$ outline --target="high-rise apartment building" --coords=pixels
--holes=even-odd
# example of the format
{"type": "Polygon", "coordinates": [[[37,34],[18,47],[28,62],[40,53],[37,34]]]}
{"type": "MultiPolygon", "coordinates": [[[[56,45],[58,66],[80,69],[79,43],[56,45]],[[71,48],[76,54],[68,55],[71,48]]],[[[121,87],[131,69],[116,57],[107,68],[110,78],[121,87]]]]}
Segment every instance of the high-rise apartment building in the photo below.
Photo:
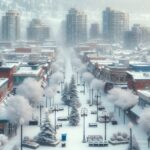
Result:
{"type": "Polygon", "coordinates": [[[19,39],[20,37],[20,16],[19,12],[18,12],[14,10],[9,10],[6,14],[6,15],[2,17],[2,40],[7,41],[15,41],[19,39]]]}
{"type": "Polygon", "coordinates": [[[46,40],[50,38],[50,30],[49,26],[44,24],[43,22],[42,24],[42,21],[38,19],[33,19],[30,24],[28,28],[27,29],[27,36],[28,40],[42,41],[46,40]]]}
{"type": "Polygon", "coordinates": [[[113,10],[110,8],[105,8],[107,9],[103,11],[103,35],[104,39],[105,39],[112,42],[118,42],[123,40],[124,34],[125,32],[129,30],[129,15],[126,13],[114,10],[113,10]]]}
{"type": "Polygon", "coordinates": [[[73,8],[72,7],[69,11],[69,12],[66,17],[66,44],[69,45],[73,45],[84,42],[87,40],[87,17],[83,12],[79,12],[79,11],[73,8]]]}
{"type": "Polygon", "coordinates": [[[97,23],[92,23],[90,29],[90,39],[94,39],[99,38],[100,34],[99,24],[97,23]]]}
{"type": "Polygon", "coordinates": [[[137,47],[141,45],[144,45],[148,44],[149,46],[150,36],[150,28],[148,27],[141,26],[140,24],[134,24],[131,29],[130,31],[125,32],[124,41],[124,46],[127,48],[133,48],[137,47]]]}

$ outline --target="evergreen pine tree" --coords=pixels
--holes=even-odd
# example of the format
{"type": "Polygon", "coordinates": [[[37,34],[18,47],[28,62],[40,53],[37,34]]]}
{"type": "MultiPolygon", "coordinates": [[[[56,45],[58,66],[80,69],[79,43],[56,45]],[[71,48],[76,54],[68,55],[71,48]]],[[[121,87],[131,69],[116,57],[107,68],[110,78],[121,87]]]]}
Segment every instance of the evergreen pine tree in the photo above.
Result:
{"type": "Polygon", "coordinates": [[[69,124],[72,126],[77,126],[79,123],[80,119],[78,111],[76,107],[72,107],[72,108],[69,118],[69,124]]]}
{"type": "Polygon", "coordinates": [[[42,145],[55,146],[60,142],[56,139],[56,134],[55,130],[52,126],[50,122],[48,117],[48,113],[46,113],[46,118],[42,126],[41,127],[41,132],[35,137],[35,141],[40,144],[42,145]]]}
{"type": "Polygon", "coordinates": [[[70,102],[70,106],[72,107],[76,107],[76,108],[80,107],[80,104],[78,96],[76,87],[75,82],[75,80],[73,76],[72,78],[69,86],[69,90],[70,102]]]}
{"type": "Polygon", "coordinates": [[[68,91],[68,85],[66,83],[62,92],[62,96],[61,99],[65,105],[69,105],[68,94],[69,96],[68,91]]]}

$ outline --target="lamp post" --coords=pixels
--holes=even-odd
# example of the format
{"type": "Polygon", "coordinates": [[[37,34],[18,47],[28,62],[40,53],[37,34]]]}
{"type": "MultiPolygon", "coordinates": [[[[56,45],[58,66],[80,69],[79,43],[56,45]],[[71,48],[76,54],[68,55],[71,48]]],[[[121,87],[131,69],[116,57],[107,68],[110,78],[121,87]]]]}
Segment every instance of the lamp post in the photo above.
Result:
{"type": "Polygon", "coordinates": [[[93,96],[94,90],[93,87],[91,93],[92,91],[92,106],[93,104],[93,96]]]}
{"type": "Polygon", "coordinates": [[[99,97],[101,98],[101,94],[100,97],[99,95],[95,96],[97,97],[97,103],[96,101],[97,109],[97,123],[98,121],[98,117],[99,107],[98,109],[99,103],[99,97]]]}
{"type": "Polygon", "coordinates": [[[20,133],[21,138],[19,139],[21,139],[21,143],[20,144],[21,150],[22,150],[22,146],[23,136],[23,129],[24,119],[22,117],[20,120],[21,131],[21,135],[20,133]]]}
{"type": "Polygon", "coordinates": [[[107,125],[106,120],[108,116],[108,113],[105,111],[102,112],[102,113],[104,117],[104,129],[105,133],[104,131],[105,135],[104,133],[105,140],[106,142],[107,138],[107,125]]]}
{"type": "Polygon", "coordinates": [[[133,125],[130,121],[128,125],[128,126],[130,130],[130,150],[132,150],[132,129],[133,125]]]}
{"type": "Polygon", "coordinates": [[[41,123],[42,113],[42,100],[40,103],[40,125],[41,127],[41,123]]]}
{"type": "Polygon", "coordinates": [[[85,80],[83,83],[83,89],[84,87],[83,91],[85,95],[85,80]]]}
{"type": "Polygon", "coordinates": [[[85,130],[85,118],[88,114],[88,112],[87,108],[82,108],[81,111],[81,117],[83,117],[83,141],[81,142],[86,143],[85,130]]]}
{"type": "Polygon", "coordinates": [[[56,112],[58,111],[58,107],[59,106],[55,105],[53,110],[54,112],[54,121],[55,131],[56,133],[56,112]]]}
{"type": "Polygon", "coordinates": [[[46,97],[46,109],[47,107],[47,95],[46,97]]]}
{"type": "MultiPolygon", "coordinates": [[[[67,106],[68,106],[68,120],[69,118],[70,112],[69,111],[69,102],[67,106]]],[[[67,98],[70,103],[70,96],[68,94],[67,98]]]]}
{"type": "Polygon", "coordinates": [[[78,76],[79,74],[77,70],[77,85],[79,85],[78,80],[78,76]]]}

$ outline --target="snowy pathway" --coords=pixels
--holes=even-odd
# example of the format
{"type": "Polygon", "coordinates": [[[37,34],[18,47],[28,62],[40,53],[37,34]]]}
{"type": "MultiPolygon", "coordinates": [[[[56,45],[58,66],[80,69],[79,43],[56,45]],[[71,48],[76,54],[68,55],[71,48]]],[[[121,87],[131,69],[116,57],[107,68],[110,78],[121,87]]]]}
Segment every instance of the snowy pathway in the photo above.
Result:
{"type": "Polygon", "coordinates": [[[71,78],[73,74],[72,66],[71,63],[71,59],[69,51],[67,54],[66,52],[65,59],[65,65],[66,63],[65,68],[65,82],[68,83],[69,83],[71,78]]]}

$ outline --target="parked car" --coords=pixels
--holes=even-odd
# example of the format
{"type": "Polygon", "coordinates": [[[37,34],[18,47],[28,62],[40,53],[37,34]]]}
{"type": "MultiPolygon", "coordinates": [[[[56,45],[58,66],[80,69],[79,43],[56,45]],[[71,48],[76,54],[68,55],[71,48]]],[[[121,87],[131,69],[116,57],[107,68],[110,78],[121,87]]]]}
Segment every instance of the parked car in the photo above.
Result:
{"type": "Polygon", "coordinates": [[[35,149],[37,149],[39,146],[40,145],[27,137],[25,137],[22,143],[22,146],[25,147],[35,149]]]}

